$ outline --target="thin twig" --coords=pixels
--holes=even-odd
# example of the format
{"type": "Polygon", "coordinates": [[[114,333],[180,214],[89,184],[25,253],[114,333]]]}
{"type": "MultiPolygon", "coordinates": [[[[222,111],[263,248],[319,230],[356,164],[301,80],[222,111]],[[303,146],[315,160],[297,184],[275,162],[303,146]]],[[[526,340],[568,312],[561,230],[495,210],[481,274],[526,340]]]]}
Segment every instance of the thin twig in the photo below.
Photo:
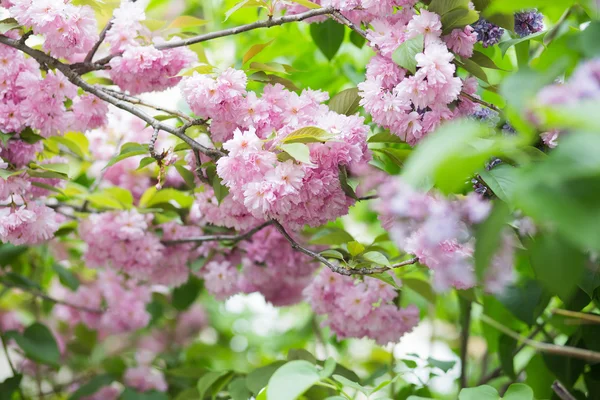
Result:
{"type": "Polygon", "coordinates": [[[493,327],[503,333],[529,346],[538,351],[553,354],[571,357],[589,361],[600,362],[600,352],[569,346],[562,346],[551,343],[544,343],[527,338],[514,331],[485,315],[481,315],[481,321],[493,327]]]}
{"type": "Polygon", "coordinates": [[[151,104],[145,101],[134,96],[129,95],[118,91],[107,88],[101,88],[101,89],[114,97],[127,102],[138,105],[154,109],[155,110],[167,113],[179,117],[184,120],[189,122],[194,120],[193,118],[181,112],[174,110],[169,109],[159,106],[151,104]]]}
{"type": "Polygon", "coordinates": [[[245,233],[236,235],[211,235],[178,239],[172,240],[166,240],[162,241],[163,244],[168,245],[175,245],[187,243],[200,243],[214,241],[220,241],[237,243],[238,242],[249,239],[255,234],[268,226],[272,225],[274,221],[268,221],[260,225],[259,225],[245,233]]]}
{"type": "Polygon", "coordinates": [[[163,158],[163,156],[156,153],[155,148],[156,142],[158,137],[159,129],[155,128],[153,134],[149,143],[148,148],[150,154],[152,158],[156,159],[160,166],[163,158]]]}
{"type": "Polygon", "coordinates": [[[590,322],[597,324],[600,324],[600,315],[596,314],[579,312],[561,309],[555,309],[551,313],[568,317],[575,318],[590,322]]]}
{"type": "Polygon", "coordinates": [[[358,200],[360,201],[365,201],[374,199],[378,199],[380,197],[377,195],[370,195],[368,196],[359,197],[358,200]]]}
{"type": "MultiPolygon", "coordinates": [[[[502,372],[502,367],[499,367],[494,370],[480,379],[478,385],[482,385],[487,383],[492,380],[500,376],[502,372]]],[[[529,339],[533,339],[536,335],[542,331],[542,326],[537,325],[533,331],[526,337],[529,339]]],[[[522,350],[528,345],[523,343],[513,351],[512,356],[514,357],[522,350]]]]}
{"type": "Polygon", "coordinates": [[[393,269],[416,263],[418,258],[413,258],[388,267],[385,266],[372,268],[355,268],[357,269],[342,267],[332,263],[320,254],[312,251],[302,246],[292,238],[282,225],[277,221],[273,220],[273,223],[276,228],[291,245],[294,250],[301,252],[324,264],[326,266],[332,271],[339,274],[347,276],[358,275],[369,275],[384,272],[393,269]]]}
{"type": "Polygon", "coordinates": [[[348,26],[349,28],[364,38],[368,41],[367,33],[355,24],[341,13],[338,11],[332,11],[332,16],[337,20],[344,25],[348,26]]]}
{"type": "Polygon", "coordinates": [[[557,396],[562,400],[576,400],[576,399],[559,381],[555,381],[552,385],[552,389],[557,396]]]}
{"type": "Polygon", "coordinates": [[[44,64],[57,69],[70,80],[69,81],[87,92],[95,95],[101,99],[140,118],[154,128],[162,130],[172,134],[184,141],[192,148],[197,150],[213,159],[217,159],[225,154],[219,150],[207,148],[183,133],[181,129],[172,127],[152,117],[143,111],[124,101],[120,100],[97,87],[88,83],[67,65],[39,50],[37,50],[20,43],[19,41],[8,37],[4,35],[0,35],[0,42],[14,48],[18,49],[36,59],[39,63],[44,64]]]}
{"type": "Polygon", "coordinates": [[[496,106],[495,105],[478,98],[464,92],[461,92],[460,95],[461,96],[475,103],[477,103],[493,110],[497,112],[498,112],[502,111],[496,106]]]}
{"type": "MultiPolygon", "coordinates": [[[[156,48],[161,50],[187,46],[194,44],[199,43],[218,38],[235,35],[256,29],[265,28],[282,25],[286,23],[302,21],[313,17],[330,14],[334,11],[334,7],[327,7],[325,8],[313,9],[303,13],[288,15],[276,18],[272,18],[215,32],[208,33],[185,39],[172,41],[155,45],[156,48]]],[[[106,64],[112,59],[121,55],[123,53],[116,53],[99,60],[93,64],[81,64],[74,66],[82,73],[88,72],[106,64]]]]}
{"type": "Polygon", "coordinates": [[[113,24],[113,20],[111,19],[105,26],[101,32],[98,40],[90,51],[89,51],[84,60],[84,63],[91,63],[95,54],[104,40],[108,31],[110,30],[113,24]]]}
{"type": "Polygon", "coordinates": [[[63,300],[56,299],[49,296],[42,292],[18,285],[14,285],[1,280],[0,284],[12,288],[19,289],[32,295],[39,298],[58,304],[70,307],[78,310],[96,314],[100,314],[105,311],[100,309],[95,309],[83,306],[76,305],[63,300]]]}

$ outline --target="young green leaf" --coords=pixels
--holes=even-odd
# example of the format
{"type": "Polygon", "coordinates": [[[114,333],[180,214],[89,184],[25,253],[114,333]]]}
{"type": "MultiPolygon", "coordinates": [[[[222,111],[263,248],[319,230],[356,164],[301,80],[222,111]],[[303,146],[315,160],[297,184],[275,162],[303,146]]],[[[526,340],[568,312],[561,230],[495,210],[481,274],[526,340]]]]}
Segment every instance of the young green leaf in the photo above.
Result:
{"type": "Polygon", "coordinates": [[[261,52],[272,43],[275,39],[273,39],[268,42],[261,44],[256,44],[254,45],[244,54],[242,63],[244,64],[246,63],[254,57],[261,52]]]}
{"type": "Polygon", "coordinates": [[[328,106],[330,110],[344,115],[351,115],[357,112],[359,108],[360,97],[358,94],[358,88],[350,88],[342,91],[336,94],[329,102],[328,106]]]}
{"type": "Polygon", "coordinates": [[[392,57],[393,61],[401,67],[409,71],[414,74],[416,71],[417,62],[415,56],[419,53],[423,52],[424,44],[424,35],[419,35],[411,39],[407,40],[400,45],[393,54],[392,57]]]}
{"type": "Polygon", "coordinates": [[[316,366],[307,361],[301,360],[294,360],[283,365],[272,375],[267,386],[267,400],[295,400],[321,379],[319,372],[316,366]]]}
{"type": "Polygon", "coordinates": [[[310,32],[314,42],[324,55],[330,60],[335,56],[342,44],[345,34],[345,27],[331,19],[328,19],[321,23],[316,23],[310,24],[310,32]]]}

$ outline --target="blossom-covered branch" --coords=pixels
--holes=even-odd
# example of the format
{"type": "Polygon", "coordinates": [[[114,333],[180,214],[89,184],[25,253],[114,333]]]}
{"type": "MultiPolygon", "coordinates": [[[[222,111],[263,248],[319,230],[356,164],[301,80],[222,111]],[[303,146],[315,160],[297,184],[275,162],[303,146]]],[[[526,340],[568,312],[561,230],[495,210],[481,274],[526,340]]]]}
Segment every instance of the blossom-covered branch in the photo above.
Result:
{"type": "Polygon", "coordinates": [[[70,80],[73,84],[103,100],[140,118],[154,128],[168,132],[176,136],[195,149],[212,158],[217,159],[224,155],[221,151],[214,149],[207,148],[185,134],[185,130],[189,127],[175,128],[165,124],[147,114],[143,111],[109,94],[95,86],[88,83],[83,79],[67,65],[39,50],[30,47],[16,39],[13,39],[4,35],[0,35],[0,42],[28,54],[43,66],[47,66],[58,70],[70,80]]]}
{"type": "Polygon", "coordinates": [[[242,234],[234,235],[210,235],[195,237],[188,237],[179,239],[171,240],[163,240],[162,243],[166,245],[175,245],[185,243],[200,243],[214,241],[232,242],[235,243],[245,240],[249,239],[256,233],[269,226],[273,224],[273,221],[268,221],[242,234]]]}
{"type": "Polygon", "coordinates": [[[347,276],[356,275],[367,275],[381,273],[393,269],[417,263],[418,259],[417,257],[395,264],[390,267],[382,266],[383,267],[363,268],[348,268],[337,265],[331,262],[326,258],[320,254],[310,250],[300,245],[297,241],[293,239],[281,224],[274,220],[273,223],[276,228],[285,238],[291,245],[294,250],[301,252],[311,257],[325,265],[332,271],[339,274],[347,276]]]}
{"type": "MultiPolygon", "coordinates": [[[[156,48],[162,50],[188,46],[194,44],[208,41],[214,39],[238,34],[260,28],[268,28],[281,25],[292,22],[298,22],[318,16],[330,14],[334,11],[334,7],[326,7],[317,9],[310,10],[303,13],[288,15],[276,18],[270,17],[268,19],[215,32],[211,32],[185,39],[170,41],[162,44],[156,45],[156,48]]],[[[123,53],[117,53],[103,58],[92,64],[86,63],[74,65],[81,74],[93,70],[102,68],[114,58],[119,56],[123,53]]]]}

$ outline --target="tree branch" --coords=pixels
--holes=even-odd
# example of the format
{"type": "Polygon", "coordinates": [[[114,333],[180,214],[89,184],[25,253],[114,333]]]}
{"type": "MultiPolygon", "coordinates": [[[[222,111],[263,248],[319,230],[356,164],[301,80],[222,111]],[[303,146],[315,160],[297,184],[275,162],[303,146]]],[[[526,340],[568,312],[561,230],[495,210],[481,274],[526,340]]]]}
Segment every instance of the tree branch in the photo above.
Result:
{"type": "MultiPolygon", "coordinates": [[[[276,18],[269,18],[264,20],[219,31],[204,34],[185,39],[158,44],[155,47],[160,50],[182,47],[211,40],[218,38],[235,35],[252,30],[282,25],[286,23],[302,21],[314,17],[333,13],[334,7],[327,7],[325,8],[313,9],[303,13],[287,15],[276,18]]],[[[99,60],[93,64],[89,63],[81,63],[77,65],[77,69],[82,73],[88,72],[100,68],[114,58],[119,56],[123,53],[116,53],[99,60]]]]}
{"type": "Polygon", "coordinates": [[[477,103],[493,110],[497,112],[501,112],[501,110],[496,106],[495,105],[468,94],[464,92],[461,92],[460,95],[461,96],[475,103],[477,103]]]}
{"type": "Polygon", "coordinates": [[[569,346],[562,346],[551,343],[544,343],[527,338],[514,331],[485,315],[481,315],[481,321],[493,327],[503,333],[541,352],[559,355],[596,362],[600,362],[600,352],[569,346]]]}
{"type": "Polygon", "coordinates": [[[75,72],[67,65],[41,51],[29,47],[16,40],[0,34],[0,42],[9,46],[17,49],[29,55],[41,64],[57,69],[64,75],[75,85],[105,101],[136,116],[146,122],[154,128],[158,129],[171,133],[185,142],[193,149],[197,150],[213,159],[217,159],[226,154],[218,150],[207,148],[185,134],[181,128],[175,128],[165,124],[152,117],[141,110],[128,103],[118,99],[99,88],[86,82],[75,72]]]}
{"type": "Polygon", "coordinates": [[[39,298],[58,304],[66,306],[82,311],[97,314],[101,314],[105,311],[100,309],[95,309],[83,306],[76,305],[65,301],[56,299],[49,296],[42,292],[18,285],[14,285],[5,281],[0,281],[0,284],[10,288],[19,289],[32,295],[39,298]]]}
{"type": "Polygon", "coordinates": [[[301,252],[324,264],[326,266],[332,271],[339,274],[347,276],[358,275],[367,275],[379,273],[404,266],[414,264],[419,260],[416,257],[399,263],[389,267],[361,268],[357,268],[355,269],[342,267],[332,263],[320,254],[312,251],[302,246],[292,238],[282,225],[277,220],[272,220],[275,227],[285,238],[291,245],[294,250],[301,252]]]}
{"type": "Polygon", "coordinates": [[[552,385],[552,389],[557,396],[562,400],[576,400],[576,399],[559,381],[555,381],[552,385]]]}
{"type": "Polygon", "coordinates": [[[104,40],[108,31],[109,31],[113,24],[112,19],[111,17],[111,19],[105,26],[101,32],[98,40],[90,51],[89,51],[84,60],[84,63],[91,63],[95,54],[104,40]]]}
{"type": "Polygon", "coordinates": [[[465,389],[468,385],[467,372],[468,350],[468,346],[471,322],[472,303],[468,300],[459,297],[459,301],[461,304],[461,324],[460,347],[460,358],[461,362],[460,373],[460,387],[465,389]]]}
{"type": "Polygon", "coordinates": [[[236,235],[211,235],[171,240],[163,240],[162,243],[169,246],[187,243],[200,243],[214,241],[224,241],[236,243],[245,240],[249,239],[255,234],[268,226],[272,225],[274,221],[268,221],[252,229],[245,233],[236,235]]]}

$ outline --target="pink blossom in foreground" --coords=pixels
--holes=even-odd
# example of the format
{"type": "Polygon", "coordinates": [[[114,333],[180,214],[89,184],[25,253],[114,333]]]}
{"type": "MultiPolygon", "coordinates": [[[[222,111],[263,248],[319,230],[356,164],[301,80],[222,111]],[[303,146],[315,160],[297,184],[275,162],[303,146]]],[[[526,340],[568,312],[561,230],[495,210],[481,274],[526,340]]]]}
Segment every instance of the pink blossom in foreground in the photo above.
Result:
{"type": "Polygon", "coordinates": [[[305,296],[315,313],[327,316],[324,324],[330,327],[339,339],[369,337],[381,345],[398,342],[403,335],[411,331],[417,324],[419,320],[419,310],[413,304],[405,308],[399,308],[392,302],[397,294],[391,286],[374,278],[366,277],[363,282],[356,282],[353,278],[337,274],[324,267],[304,292],[305,296]]]}
{"type": "MultiPolygon", "coordinates": [[[[400,249],[418,257],[420,263],[430,268],[433,272],[433,285],[436,290],[443,291],[451,287],[462,289],[473,287],[476,283],[473,257],[475,240],[473,230],[473,226],[484,221],[489,213],[491,205],[473,193],[462,199],[448,199],[435,193],[425,193],[417,191],[400,180],[392,180],[381,186],[379,192],[381,199],[378,208],[383,225],[400,249]]],[[[515,248],[514,237],[508,230],[502,233],[502,243],[494,256],[484,278],[484,285],[487,292],[500,293],[514,279],[513,262],[515,248]]]]}

